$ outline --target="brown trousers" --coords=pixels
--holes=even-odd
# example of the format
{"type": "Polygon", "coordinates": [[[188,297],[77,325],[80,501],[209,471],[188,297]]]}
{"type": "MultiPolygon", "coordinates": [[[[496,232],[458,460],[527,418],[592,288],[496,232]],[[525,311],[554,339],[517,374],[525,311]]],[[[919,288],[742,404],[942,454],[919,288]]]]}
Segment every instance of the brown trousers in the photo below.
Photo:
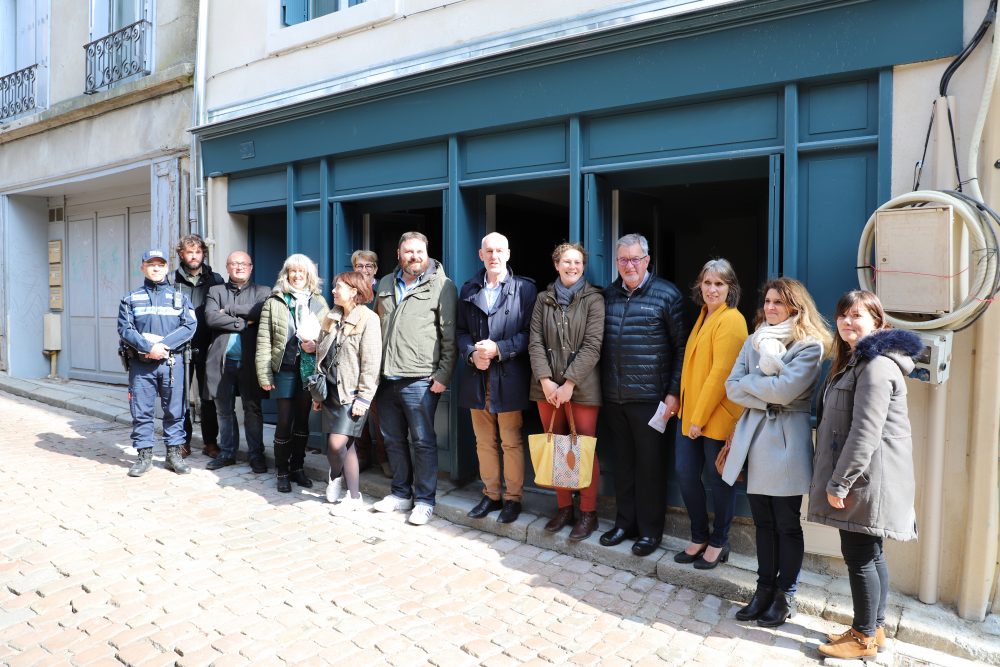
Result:
{"type": "MultiPolygon", "coordinates": [[[[503,480],[506,490],[502,495],[505,500],[520,502],[522,498],[524,475],[524,454],[522,432],[523,417],[521,410],[491,414],[488,410],[470,409],[471,419],[475,437],[481,477],[484,484],[484,494],[494,500],[501,499],[501,459],[502,457],[503,480]]],[[[485,405],[489,404],[488,388],[485,405]]]]}

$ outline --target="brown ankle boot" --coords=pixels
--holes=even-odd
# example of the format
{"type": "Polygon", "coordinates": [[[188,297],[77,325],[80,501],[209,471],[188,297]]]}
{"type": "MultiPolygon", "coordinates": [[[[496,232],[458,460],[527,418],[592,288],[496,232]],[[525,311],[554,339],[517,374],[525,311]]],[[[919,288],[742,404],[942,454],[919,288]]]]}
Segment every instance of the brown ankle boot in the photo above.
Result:
{"type": "MultiPolygon", "coordinates": [[[[880,648],[884,646],[886,638],[884,626],[876,626],[875,639],[876,645],[880,648]]],[[[829,642],[834,642],[846,634],[849,634],[850,630],[849,628],[841,633],[828,633],[827,638],[829,642]]]]}
{"type": "Polygon", "coordinates": [[[544,530],[551,533],[557,532],[574,521],[574,507],[571,505],[567,507],[560,507],[556,515],[544,526],[544,530]]]}
{"type": "Polygon", "coordinates": [[[590,512],[581,511],[579,518],[575,524],[568,538],[574,541],[581,541],[586,539],[593,533],[597,526],[598,520],[596,511],[590,512]]]}
{"type": "Polygon", "coordinates": [[[855,659],[876,656],[878,648],[875,636],[865,636],[852,628],[832,642],[819,646],[819,650],[823,655],[838,659],[855,659]]]}

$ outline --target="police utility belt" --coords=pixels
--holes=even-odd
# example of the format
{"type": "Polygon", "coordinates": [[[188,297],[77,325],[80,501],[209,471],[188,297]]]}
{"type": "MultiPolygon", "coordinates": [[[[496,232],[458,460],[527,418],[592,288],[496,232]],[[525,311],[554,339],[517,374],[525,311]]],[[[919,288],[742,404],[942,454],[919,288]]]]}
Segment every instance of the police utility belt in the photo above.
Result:
{"type": "Polygon", "coordinates": [[[176,350],[172,350],[166,358],[158,360],[150,359],[133,347],[122,341],[119,346],[118,353],[121,362],[126,373],[134,361],[140,361],[146,363],[166,363],[172,367],[175,365],[177,356],[185,355],[187,351],[188,345],[176,350]]]}

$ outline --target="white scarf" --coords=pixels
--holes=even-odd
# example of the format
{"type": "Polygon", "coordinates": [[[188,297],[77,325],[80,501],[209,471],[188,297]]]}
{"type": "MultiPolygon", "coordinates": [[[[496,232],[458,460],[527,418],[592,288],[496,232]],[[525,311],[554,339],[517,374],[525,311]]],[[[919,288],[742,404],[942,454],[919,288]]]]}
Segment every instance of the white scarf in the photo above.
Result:
{"type": "Polygon", "coordinates": [[[771,376],[778,375],[784,367],[784,363],[781,358],[787,351],[787,344],[791,343],[795,325],[797,321],[797,316],[793,316],[776,325],[769,325],[764,321],[752,336],[752,346],[760,355],[758,367],[765,375],[771,376]]]}
{"type": "Polygon", "coordinates": [[[297,337],[301,340],[306,341],[315,340],[319,334],[319,322],[315,315],[309,308],[309,303],[312,293],[308,290],[299,290],[293,289],[290,294],[293,298],[293,304],[297,337]]]}

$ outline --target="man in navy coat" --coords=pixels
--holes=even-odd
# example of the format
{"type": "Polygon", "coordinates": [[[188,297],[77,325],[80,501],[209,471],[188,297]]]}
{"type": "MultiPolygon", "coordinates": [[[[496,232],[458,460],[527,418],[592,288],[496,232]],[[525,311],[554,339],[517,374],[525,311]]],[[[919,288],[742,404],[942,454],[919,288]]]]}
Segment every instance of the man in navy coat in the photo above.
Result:
{"type": "Polygon", "coordinates": [[[472,518],[482,518],[499,509],[497,522],[510,524],[520,515],[524,473],[524,459],[522,430],[522,410],[527,407],[530,369],[527,353],[530,321],[537,294],[536,287],[531,279],[515,276],[508,268],[510,253],[508,238],[492,232],[483,238],[478,254],[485,267],[463,285],[459,294],[456,324],[461,380],[460,407],[469,408],[475,436],[484,496],[467,515],[472,518]],[[501,489],[501,476],[505,490],[501,489]]]}

